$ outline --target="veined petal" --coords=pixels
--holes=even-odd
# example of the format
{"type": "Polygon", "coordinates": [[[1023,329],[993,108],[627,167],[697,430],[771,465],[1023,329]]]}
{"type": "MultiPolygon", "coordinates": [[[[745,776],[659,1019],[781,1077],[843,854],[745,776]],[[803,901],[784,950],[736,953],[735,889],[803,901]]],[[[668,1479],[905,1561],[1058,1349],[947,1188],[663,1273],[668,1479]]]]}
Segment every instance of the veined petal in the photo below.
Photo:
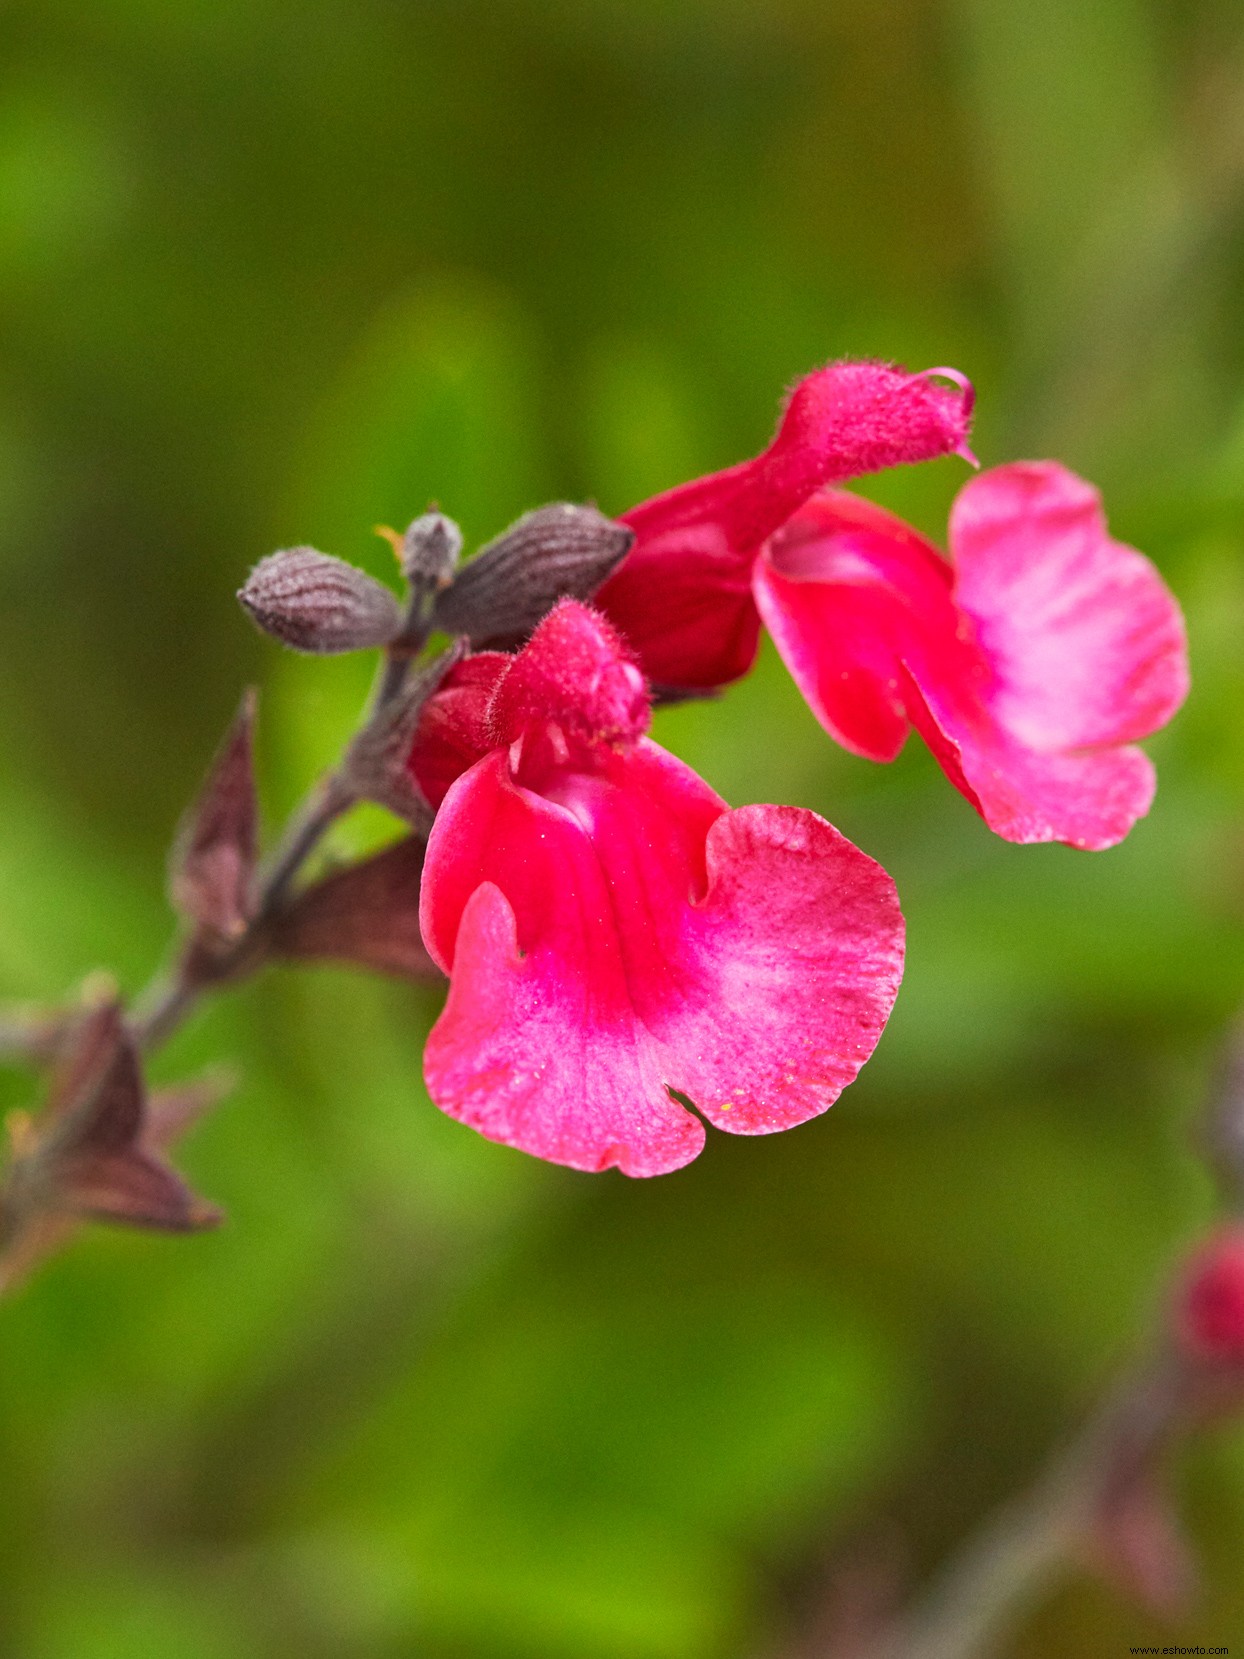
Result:
{"type": "Polygon", "coordinates": [[[1186,640],[1179,607],[1148,558],[1109,537],[1098,491],[1056,462],[1009,464],[982,474],[959,493],[949,521],[956,598],[997,675],[992,704],[998,721],[1027,745],[1044,752],[1134,742],[1163,726],[1180,707],[1188,691],[1186,640]]]}
{"type": "Polygon", "coordinates": [[[570,771],[542,779],[540,793],[514,782],[507,751],[494,751],[458,780],[445,799],[428,842],[421,898],[421,928],[430,953],[447,974],[456,971],[455,940],[460,918],[475,887],[489,879],[502,888],[518,916],[518,946],[526,955],[553,937],[563,924],[571,928],[593,918],[605,928],[598,943],[604,951],[611,917],[634,926],[636,937],[652,934],[652,951],[641,965],[662,977],[661,949],[677,937],[679,910],[703,894],[706,878],[704,846],[710,825],[728,808],[718,795],[689,768],[647,739],[625,754],[603,749],[596,772],[570,771]],[[606,902],[595,899],[590,913],[582,908],[602,868],[610,878],[606,902]],[[584,898],[575,897],[577,876],[583,875],[584,898]]]}
{"type": "Polygon", "coordinates": [[[422,929],[430,950],[451,975],[450,997],[425,1049],[425,1077],[436,1104],[485,1135],[552,1161],[591,1171],[615,1166],[633,1176],[664,1173],[693,1159],[703,1145],[704,1127],[664,1089],[656,1050],[635,1006],[631,977],[635,951],[624,952],[624,934],[661,981],[679,969],[665,946],[676,947],[679,915],[703,881],[703,846],[708,827],[724,804],[684,767],[668,800],[648,801],[638,794],[617,802],[606,779],[585,779],[564,805],[513,784],[506,754],[497,751],[457,781],[436,818],[425,865],[422,929]]]}
{"type": "Polygon", "coordinates": [[[708,1118],[737,1133],[765,1133],[803,1121],[828,1107],[873,1049],[896,993],[902,958],[902,922],[892,884],[882,870],[813,814],[792,808],[747,808],[733,814],[693,772],[644,740],[628,753],[606,752],[596,773],[567,773],[552,799],[513,784],[503,755],[492,755],[454,784],[434,827],[426,864],[423,922],[428,948],[452,973],[450,998],[424,1053],[429,1092],[443,1108],[491,1137],[581,1169],[615,1166],[632,1175],[660,1173],[689,1161],[702,1146],[703,1128],[667,1091],[680,1089],[708,1118]]]}
{"type": "Polygon", "coordinates": [[[950,390],[930,377],[871,362],[842,362],[808,375],[794,390],[772,444],[757,458],[668,491],[623,514],[620,520],[636,532],[636,544],[595,600],[628,637],[652,683],[698,689],[726,683],[745,674],[753,662],[759,632],[750,590],[750,568],[757,550],[819,487],[898,464],[963,450],[973,402],[966,382],[950,390]]]}
{"type": "Polygon", "coordinates": [[[666,1173],[691,1161],[704,1146],[704,1126],[665,1091],[650,1043],[628,1004],[626,985],[615,953],[599,948],[588,958],[582,927],[568,935],[559,929],[559,943],[576,946],[573,956],[549,945],[525,955],[518,948],[515,911],[500,888],[489,882],[476,888],[463,911],[456,942],[456,967],[446,1006],[426,1045],[424,1063],[430,1095],[442,1109],[487,1137],[556,1163],[594,1172],[615,1166],[632,1177],[666,1173]]]}
{"type": "Polygon", "coordinates": [[[708,831],[706,897],[684,920],[684,951],[698,970],[685,978],[682,998],[649,1010],[648,1023],[666,1058],[666,1078],[718,1127],[738,1134],[763,1134],[793,1126],[825,1111],[871,1055],[891,1010],[902,974],[904,931],[897,895],[888,874],[825,821],[804,808],[758,805],[723,814],[708,831]]]}

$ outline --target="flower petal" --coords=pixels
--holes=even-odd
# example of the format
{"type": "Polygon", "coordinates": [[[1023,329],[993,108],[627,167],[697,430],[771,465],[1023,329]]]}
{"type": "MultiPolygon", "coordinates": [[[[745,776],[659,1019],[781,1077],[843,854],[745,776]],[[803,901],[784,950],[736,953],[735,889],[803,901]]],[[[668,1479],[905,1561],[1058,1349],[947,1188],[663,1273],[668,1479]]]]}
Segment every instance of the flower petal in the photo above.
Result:
{"type": "Polygon", "coordinates": [[[1109,537],[1098,491],[1056,462],[1015,463],[985,472],[960,491],[950,518],[950,543],[955,565],[955,593],[993,667],[997,681],[992,700],[997,721],[1033,750],[1048,751],[1133,742],[1163,726],[1181,706],[1188,689],[1186,642],[1179,607],[1148,558],[1109,537]]]}
{"type": "Polygon", "coordinates": [[[614,955],[567,957],[550,948],[526,958],[518,951],[515,913],[499,887],[486,882],[474,891],[463,914],[456,945],[457,968],[443,1015],[432,1032],[425,1051],[425,1074],[431,1096],[446,1112],[489,1138],[557,1163],[592,1172],[615,1166],[632,1177],[666,1173],[691,1161],[702,1148],[706,1133],[697,1119],[675,1103],[663,1087],[652,1048],[628,1007],[624,980],[614,955]]]}
{"type": "MultiPolygon", "coordinates": [[[[623,926],[642,938],[648,903],[661,903],[672,933],[695,876],[695,840],[702,848],[705,829],[669,822],[657,807],[647,813],[638,845],[629,844],[636,814],[619,813],[610,828],[618,882],[611,884],[584,823],[569,809],[511,783],[504,753],[486,758],[452,788],[434,825],[425,867],[423,925],[428,948],[451,973],[450,997],[425,1049],[425,1075],[432,1098],[446,1111],[490,1137],[552,1161],[591,1171],[615,1165],[632,1176],[664,1173],[691,1161],[703,1146],[704,1126],[672,1099],[662,1084],[657,1053],[634,1005],[621,936],[623,926]],[[627,864],[640,860],[647,881],[626,883],[627,864]]],[[[700,783],[700,819],[720,814],[722,804],[700,783]]],[[[661,973],[659,943],[652,940],[652,958],[661,973]]]]}
{"type": "Polygon", "coordinates": [[[942,556],[900,519],[869,502],[840,490],[816,494],[767,545],[755,566],[753,584],[759,611],[789,671],[820,723],[843,746],[870,759],[889,762],[899,753],[910,727],[906,706],[903,661],[919,640],[927,657],[943,646],[959,658],[958,621],[951,598],[951,570],[942,556]]]}
{"type": "Polygon", "coordinates": [[[454,785],[438,817],[427,852],[423,934],[431,952],[453,973],[449,1000],[424,1053],[429,1090],[440,1106],[487,1135],[554,1161],[590,1170],[616,1165],[630,1175],[658,1174],[691,1160],[703,1144],[703,1128],[666,1091],[678,1088],[713,1121],[737,1133],[765,1133],[803,1121],[828,1107],[870,1054],[894,999],[901,970],[902,924],[892,884],[884,872],[813,814],[791,808],[753,807],[734,814],[683,764],[645,740],[629,753],[605,752],[597,774],[567,773],[551,800],[511,782],[504,755],[490,756],[454,785]]]}
{"type": "Polygon", "coordinates": [[[756,659],[760,626],[749,582],[753,550],[732,550],[715,524],[697,524],[637,536],[636,548],[595,599],[632,646],[653,688],[703,691],[738,680],[749,672],[756,659]]]}
{"type": "Polygon", "coordinates": [[[1152,804],[1156,783],[1153,765],[1139,748],[1126,746],[1083,752],[1043,754],[1025,746],[960,696],[955,684],[927,679],[919,686],[910,683],[907,704],[913,721],[951,781],[977,809],[994,832],[1015,843],[1028,844],[1056,841],[1086,850],[1102,850],[1120,843],[1152,804]]]}
{"type": "Polygon", "coordinates": [[[903,970],[904,928],[895,887],[887,874],[823,819],[804,809],[759,804],[723,814],[708,831],[706,897],[685,919],[683,950],[698,970],[684,977],[681,999],[647,1010],[646,1019],[666,1058],[666,1080],[689,1096],[695,1106],[719,1128],[740,1134],[764,1134],[796,1125],[826,1110],[872,1054],[893,1005],[903,970]]]}
{"type": "Polygon", "coordinates": [[[894,515],[841,491],[817,494],[767,544],[753,574],[757,604],[784,661],[820,723],[847,748],[879,761],[895,758],[910,722],[919,730],[951,780],[998,834],[1018,843],[1058,841],[1093,850],[1115,845],[1148,809],[1154,794],[1154,768],[1130,742],[1169,719],[1187,691],[1186,653],[1179,608],[1148,560],[1108,537],[1096,492],[1055,463],[1025,463],[982,474],[961,491],[952,516],[953,571],[934,548],[894,515]]]}
{"type": "Polygon", "coordinates": [[[531,727],[554,722],[563,733],[584,742],[631,743],[644,733],[650,722],[649,694],[644,678],[616,630],[599,612],[571,598],[562,598],[542,619],[526,645],[498,681],[487,715],[495,745],[509,744],[531,727]]]}
{"type": "Polygon", "coordinates": [[[970,387],[941,387],[926,374],[914,374],[880,363],[843,361],[806,377],[795,389],[773,442],[759,457],[671,490],[623,514],[620,520],[636,532],[636,543],[616,573],[601,588],[595,601],[625,633],[654,685],[701,689],[729,682],[747,672],[753,662],[759,632],[750,590],[750,568],[758,548],[821,486],[904,462],[918,461],[960,450],[966,441],[971,409],[970,387]]]}
{"type": "Polygon", "coordinates": [[[485,650],[455,663],[421,711],[406,766],[424,797],[436,809],[453,782],[493,748],[488,712],[494,689],[515,660],[510,654],[485,650]]]}

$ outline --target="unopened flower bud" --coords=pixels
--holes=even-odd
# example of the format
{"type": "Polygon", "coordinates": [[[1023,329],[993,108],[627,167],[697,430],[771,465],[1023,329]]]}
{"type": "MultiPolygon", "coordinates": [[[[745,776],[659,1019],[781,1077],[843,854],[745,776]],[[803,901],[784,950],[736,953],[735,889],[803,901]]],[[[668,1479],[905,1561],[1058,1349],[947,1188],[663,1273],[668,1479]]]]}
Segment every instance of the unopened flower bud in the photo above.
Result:
{"type": "Polygon", "coordinates": [[[412,586],[431,593],[448,585],[457,566],[463,543],[462,533],[455,521],[433,509],[412,521],[401,540],[398,556],[404,574],[412,586]]]}
{"type": "Polygon", "coordinates": [[[340,653],[388,644],[402,629],[402,614],[394,595],[380,583],[350,564],[305,546],[275,553],[260,561],[237,596],[257,627],[295,650],[316,654],[340,653]]]}
{"type": "Polygon", "coordinates": [[[1184,1353],[1191,1359],[1216,1366],[1244,1366],[1244,1229],[1238,1226],[1222,1230],[1198,1251],[1190,1263],[1177,1300],[1175,1318],[1177,1339],[1184,1353]]]}
{"type": "Polygon", "coordinates": [[[608,519],[594,508],[561,503],[546,506],[525,515],[468,563],[438,599],[433,612],[433,625],[447,632],[467,635],[474,646],[499,640],[522,640],[561,598],[589,599],[627,553],[633,541],[633,531],[608,519]]]}

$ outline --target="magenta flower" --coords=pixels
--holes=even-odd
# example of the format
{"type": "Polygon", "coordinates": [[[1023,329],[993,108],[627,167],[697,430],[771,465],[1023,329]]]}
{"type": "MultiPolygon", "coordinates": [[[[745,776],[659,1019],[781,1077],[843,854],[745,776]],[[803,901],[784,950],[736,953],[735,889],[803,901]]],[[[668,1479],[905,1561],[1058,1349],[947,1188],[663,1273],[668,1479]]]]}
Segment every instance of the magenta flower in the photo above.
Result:
{"type": "Polygon", "coordinates": [[[949,777],[998,834],[1018,842],[1062,841],[1090,849],[1116,844],[1148,809],[1154,790],[1153,766],[1133,744],[1167,722],[1187,694],[1186,647],[1179,607],[1147,559],[1109,537],[1097,492],[1056,463],[1015,464],[984,474],[961,491],[951,519],[953,564],[894,516],[824,484],[898,462],[963,452],[972,400],[966,381],[953,393],[924,376],[869,363],[842,363],[810,376],[797,387],[772,445],[758,459],[666,492],[622,516],[638,536],[634,547],[597,600],[635,648],[648,677],[659,686],[701,691],[740,677],[754,660],[761,619],[818,720],[843,746],[876,760],[893,760],[914,725],[949,777]]]}
{"type": "Polygon", "coordinates": [[[444,1110],[494,1139],[571,1167],[653,1176],[688,1163],[705,1143],[704,1123],[672,1096],[676,1089],[709,1121],[734,1133],[757,1134],[788,1128],[826,1110],[872,1052],[897,993],[903,954],[903,922],[890,877],[816,814],[798,808],[753,805],[734,812],[686,765],[645,738],[650,705],[643,677],[609,625],[582,605],[565,600],[549,615],[517,658],[489,656],[462,665],[425,713],[410,765],[437,794],[456,763],[466,766],[445,791],[428,844],[421,903],[423,940],[452,980],[446,1007],[426,1046],[425,1071],[431,1096],[444,1110]]]}
{"type": "Polygon", "coordinates": [[[1237,1225],[1226,1226],[1199,1248],[1186,1268],[1175,1306],[1176,1337],[1184,1353],[1197,1361],[1224,1366],[1244,1367],[1244,1231],[1237,1225]]]}
{"type": "Polygon", "coordinates": [[[1150,760],[1133,744],[1171,719],[1187,693],[1186,649],[1180,609],[1147,558],[1109,537],[1097,491],[1063,467],[1049,461],[1001,466],[969,482],[956,499],[949,526],[953,565],[900,519],[846,492],[826,492],[811,499],[766,546],[754,569],[755,600],[784,661],[821,725],[846,748],[875,760],[893,760],[912,725],[923,735],[946,774],[998,834],[1017,842],[1063,841],[1082,848],[1103,848],[1119,842],[1151,804],[1156,780],[1150,760]]]}

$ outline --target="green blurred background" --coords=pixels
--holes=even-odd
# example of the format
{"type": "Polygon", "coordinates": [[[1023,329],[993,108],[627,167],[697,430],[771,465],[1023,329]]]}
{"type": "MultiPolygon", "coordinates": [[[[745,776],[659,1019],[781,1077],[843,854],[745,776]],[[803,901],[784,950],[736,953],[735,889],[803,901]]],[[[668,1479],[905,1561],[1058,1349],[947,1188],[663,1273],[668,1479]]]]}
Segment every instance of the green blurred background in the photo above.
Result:
{"type": "MultiPolygon", "coordinates": [[[[1196,690],[1183,716],[1151,746],[1162,776],[1155,813],[1114,853],[1014,848],[992,838],[916,745],[889,769],[848,757],[824,739],[771,655],[719,704],[665,712],[656,733],[735,803],[778,799],[821,809],[894,873],[910,920],[908,980],[875,1062],[826,1119],[767,1141],[714,1136],[697,1164],[651,1184],[547,1168],[443,1119],[422,1090],[419,1054],[436,996],[335,971],[286,973],[223,999],[158,1060],[161,1078],[225,1057],[245,1080],[187,1146],[183,1162],[232,1218],[221,1234],[179,1242],[95,1231],[0,1311],[0,1653],[14,1659],[744,1659],[775,1649],[839,1551],[893,1547],[920,1573],[1029,1474],[1130,1348],[1177,1250],[1212,1213],[1209,1187],[1187,1145],[1217,1034],[1244,994],[1244,334],[1244,16],[1225,0],[49,0],[8,0],[0,17],[0,995],[53,998],[103,964],[136,989],[165,950],[164,846],[246,681],[263,685],[262,774],[273,819],[335,750],[366,689],[369,663],[288,660],[249,630],[232,597],[251,561],[304,540],[391,574],[374,522],[403,523],[434,497],[478,540],[543,498],[596,498],[607,511],[758,449],[790,379],[838,353],[957,365],[978,383],[981,459],[1056,455],[1104,486],[1115,530],[1155,556],[1189,611],[1196,690]]],[[[1094,1659],[1137,1641],[1244,1641],[1244,1436],[1219,1431],[1182,1460],[1179,1485],[1210,1581],[1205,1606],[1183,1624],[1155,1621],[1103,1586],[1074,1582],[1031,1618],[1009,1654],[1094,1659]]],[[[882,478],[869,490],[937,535],[966,468],[955,460],[882,478]]],[[[1,1073],[0,1106],[26,1102],[30,1078],[1,1073]]],[[[357,846],[386,831],[377,814],[345,834],[357,846]]]]}

